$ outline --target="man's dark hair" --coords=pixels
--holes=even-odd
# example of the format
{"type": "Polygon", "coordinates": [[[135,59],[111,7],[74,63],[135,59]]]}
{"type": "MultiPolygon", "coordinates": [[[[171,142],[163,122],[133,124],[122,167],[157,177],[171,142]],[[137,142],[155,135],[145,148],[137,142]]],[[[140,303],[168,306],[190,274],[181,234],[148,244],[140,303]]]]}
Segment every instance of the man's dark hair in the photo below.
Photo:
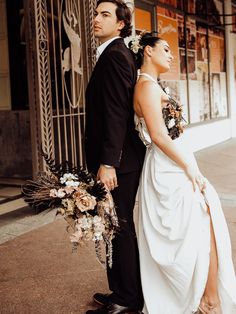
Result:
{"type": "Polygon", "coordinates": [[[132,14],[130,8],[121,0],[98,0],[97,3],[97,7],[100,3],[107,2],[113,3],[117,6],[116,10],[116,14],[118,21],[124,20],[124,26],[120,32],[120,36],[124,38],[130,36],[132,32],[132,27],[131,23],[132,19],[132,14]]]}

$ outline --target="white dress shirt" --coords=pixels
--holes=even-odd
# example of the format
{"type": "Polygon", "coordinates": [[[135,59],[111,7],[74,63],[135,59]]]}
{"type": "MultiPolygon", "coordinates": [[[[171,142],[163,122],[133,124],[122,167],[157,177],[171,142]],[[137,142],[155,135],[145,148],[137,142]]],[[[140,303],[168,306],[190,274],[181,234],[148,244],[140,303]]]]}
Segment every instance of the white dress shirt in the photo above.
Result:
{"type": "Polygon", "coordinates": [[[118,38],[122,38],[119,36],[115,36],[117,37],[114,37],[104,42],[104,43],[97,47],[96,54],[96,56],[97,60],[98,60],[100,56],[107,46],[113,41],[118,38]]]}

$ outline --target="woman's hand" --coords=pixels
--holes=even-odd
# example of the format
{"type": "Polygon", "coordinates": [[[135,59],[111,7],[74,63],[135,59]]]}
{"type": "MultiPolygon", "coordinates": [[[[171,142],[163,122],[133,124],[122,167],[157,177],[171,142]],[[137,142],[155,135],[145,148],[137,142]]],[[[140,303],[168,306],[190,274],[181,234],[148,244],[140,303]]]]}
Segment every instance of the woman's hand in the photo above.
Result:
{"type": "Polygon", "coordinates": [[[206,183],[205,177],[203,176],[197,166],[197,165],[190,164],[186,166],[184,170],[185,170],[185,172],[191,181],[192,182],[194,191],[196,191],[197,187],[198,187],[201,192],[205,189],[206,183]]]}

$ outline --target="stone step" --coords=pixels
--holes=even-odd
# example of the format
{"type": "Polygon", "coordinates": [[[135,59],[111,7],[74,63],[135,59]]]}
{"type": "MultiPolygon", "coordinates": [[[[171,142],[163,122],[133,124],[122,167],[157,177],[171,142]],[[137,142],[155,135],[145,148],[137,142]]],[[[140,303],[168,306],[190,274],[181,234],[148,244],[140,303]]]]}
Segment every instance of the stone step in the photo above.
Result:
{"type": "Polygon", "coordinates": [[[40,227],[52,222],[61,217],[56,217],[56,209],[55,209],[38,214],[31,208],[25,203],[23,199],[19,199],[21,200],[16,200],[0,206],[6,206],[4,209],[0,210],[0,244],[5,242],[30,231],[37,229],[40,227]]]}
{"type": "Polygon", "coordinates": [[[18,199],[11,200],[11,199],[7,202],[2,203],[4,204],[0,204],[0,218],[1,220],[1,215],[8,213],[12,211],[19,210],[25,207],[28,207],[27,203],[22,199],[24,198],[16,198],[18,199]]]}
{"type": "Polygon", "coordinates": [[[11,186],[21,187],[26,181],[26,179],[20,178],[13,178],[15,177],[10,178],[4,177],[0,177],[0,185],[11,186]]]}

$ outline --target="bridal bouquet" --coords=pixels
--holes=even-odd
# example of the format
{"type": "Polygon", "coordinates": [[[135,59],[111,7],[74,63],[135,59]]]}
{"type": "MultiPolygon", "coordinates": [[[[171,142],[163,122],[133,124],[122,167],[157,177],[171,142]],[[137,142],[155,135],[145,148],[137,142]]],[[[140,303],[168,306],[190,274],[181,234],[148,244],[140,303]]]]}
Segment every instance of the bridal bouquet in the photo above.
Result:
{"type": "Polygon", "coordinates": [[[70,238],[75,250],[79,244],[83,244],[87,241],[94,241],[95,245],[96,256],[103,266],[105,263],[101,255],[101,241],[107,243],[107,261],[110,268],[112,267],[112,240],[119,227],[115,208],[112,197],[110,193],[101,182],[97,181],[94,175],[82,169],[70,166],[68,162],[57,166],[53,160],[43,153],[44,158],[49,169],[49,174],[41,173],[35,181],[28,181],[22,188],[23,196],[26,202],[39,211],[56,208],[58,214],[62,215],[68,223],[68,229],[73,229],[70,238]]]}
{"type": "Polygon", "coordinates": [[[173,140],[179,137],[182,132],[183,134],[184,127],[184,123],[186,123],[186,121],[183,116],[183,109],[181,104],[176,101],[171,97],[170,97],[168,88],[163,88],[163,89],[169,97],[169,99],[168,103],[164,108],[163,106],[162,112],[163,118],[168,131],[168,133],[172,140],[173,140]]]}

